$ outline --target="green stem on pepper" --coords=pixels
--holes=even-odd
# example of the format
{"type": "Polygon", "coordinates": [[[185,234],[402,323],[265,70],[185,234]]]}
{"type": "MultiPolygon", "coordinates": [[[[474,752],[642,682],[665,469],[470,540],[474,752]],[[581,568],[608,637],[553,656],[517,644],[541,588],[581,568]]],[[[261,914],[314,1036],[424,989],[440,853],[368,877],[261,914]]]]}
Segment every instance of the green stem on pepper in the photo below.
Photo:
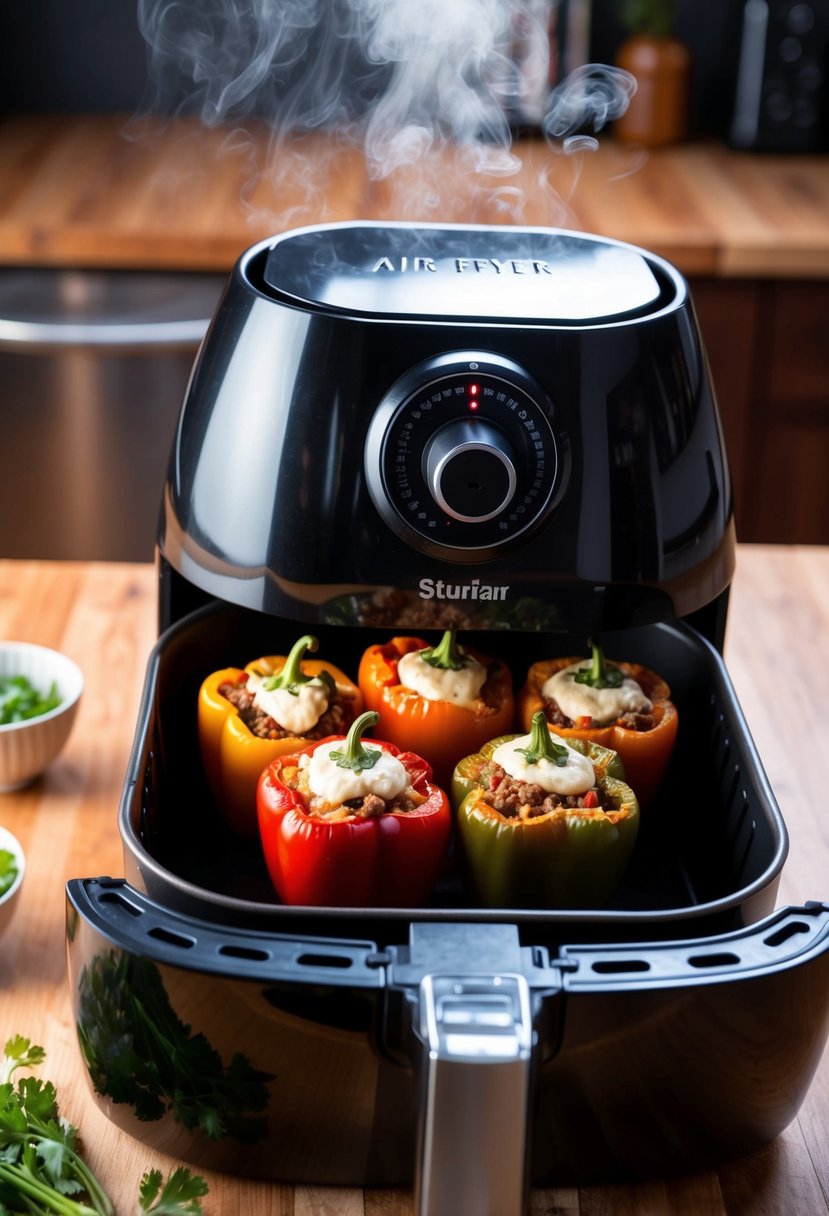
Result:
{"type": "Polygon", "coordinates": [[[559,767],[565,767],[568,761],[568,747],[554,742],[543,711],[538,711],[532,718],[530,737],[530,745],[526,748],[516,748],[515,751],[524,756],[528,764],[534,764],[544,759],[549,761],[559,767]]]}
{"type": "Polygon", "coordinates": [[[623,674],[620,668],[613,664],[607,664],[601,646],[591,640],[590,644],[592,651],[592,662],[590,668],[582,668],[573,675],[576,683],[585,684],[598,689],[619,687],[623,679],[623,674]]]}
{"type": "Polygon", "coordinates": [[[330,752],[330,757],[338,767],[360,772],[370,769],[375,765],[381,754],[380,749],[368,749],[362,745],[362,732],[379,721],[380,714],[375,711],[367,711],[355,719],[348,732],[343,749],[330,752]]]}
{"type": "Polygon", "coordinates": [[[455,630],[450,629],[445,631],[441,640],[437,646],[423,649],[419,653],[422,660],[435,668],[457,671],[462,669],[467,664],[463,649],[455,641],[455,630]]]}
{"type": "Polygon", "coordinates": [[[329,690],[333,692],[334,682],[331,676],[325,671],[314,677],[303,675],[301,668],[301,663],[306,651],[313,653],[318,649],[318,640],[311,635],[303,635],[293,646],[282,669],[276,674],[267,678],[263,686],[267,692],[279,689],[284,689],[296,696],[300,687],[313,681],[323,682],[329,686],[329,690]]]}

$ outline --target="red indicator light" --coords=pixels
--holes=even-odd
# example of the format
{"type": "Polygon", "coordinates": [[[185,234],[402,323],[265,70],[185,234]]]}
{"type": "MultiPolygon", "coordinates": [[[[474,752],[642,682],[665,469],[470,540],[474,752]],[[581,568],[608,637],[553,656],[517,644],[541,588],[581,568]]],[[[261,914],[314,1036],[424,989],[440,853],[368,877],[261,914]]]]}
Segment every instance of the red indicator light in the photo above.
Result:
{"type": "Polygon", "coordinates": [[[477,411],[479,407],[479,402],[473,400],[468,403],[468,407],[470,411],[477,411]]]}
{"type": "Polygon", "coordinates": [[[469,386],[469,392],[471,396],[477,396],[479,392],[479,385],[474,383],[469,386]]]}

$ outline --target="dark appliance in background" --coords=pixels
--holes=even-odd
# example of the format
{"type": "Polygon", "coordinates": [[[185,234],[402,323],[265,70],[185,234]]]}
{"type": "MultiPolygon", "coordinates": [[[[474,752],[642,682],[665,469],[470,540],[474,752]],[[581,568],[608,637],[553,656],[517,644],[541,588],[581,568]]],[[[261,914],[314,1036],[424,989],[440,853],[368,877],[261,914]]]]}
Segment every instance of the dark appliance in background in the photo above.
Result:
{"type": "MultiPolygon", "coordinates": [[[[829,147],[827,61],[829,50],[829,9],[824,0],[677,0],[674,32],[689,50],[692,65],[690,109],[691,137],[714,136],[744,150],[804,153],[824,151],[829,147]]],[[[590,55],[593,62],[614,63],[618,47],[628,33],[620,21],[616,0],[592,0],[590,55]]]]}
{"type": "Polygon", "coordinates": [[[158,545],[160,637],[152,654],[119,813],[126,878],[72,879],[66,892],[69,981],[80,1043],[95,1099],[118,1125],[173,1156],[252,1177],[355,1186],[414,1186],[418,1216],[520,1216],[528,1187],[697,1170],[750,1150],[775,1136],[795,1116],[822,1052],[829,1020],[829,903],[773,910],[787,834],[720,655],[735,551],[731,493],[715,400],[686,282],[671,266],[647,252],[596,237],[538,229],[350,223],[288,233],[250,249],[236,265],[193,372],[172,452],[158,545]],[[534,659],[586,652],[588,632],[603,639],[609,655],[650,665],[670,683],[680,714],[680,736],[664,790],[645,817],[632,864],[616,897],[606,908],[485,909],[470,899],[453,864],[424,908],[285,907],[274,897],[258,847],[229,836],[206,791],[196,735],[196,693],[206,673],[284,649],[309,628],[320,640],[320,654],[353,672],[365,647],[395,632],[435,637],[452,622],[480,648],[508,660],[518,685],[534,659]]]}
{"type": "Polygon", "coordinates": [[[729,141],[735,148],[758,151],[812,153],[826,150],[829,145],[829,7],[824,0],[746,0],[742,5],[733,106],[728,134],[729,141]]]}

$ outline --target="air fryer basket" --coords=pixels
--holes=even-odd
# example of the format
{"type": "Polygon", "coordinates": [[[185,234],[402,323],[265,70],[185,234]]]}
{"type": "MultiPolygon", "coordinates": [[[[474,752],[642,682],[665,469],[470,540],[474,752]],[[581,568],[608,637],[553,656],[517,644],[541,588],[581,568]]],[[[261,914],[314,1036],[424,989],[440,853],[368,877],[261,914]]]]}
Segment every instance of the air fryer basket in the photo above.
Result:
{"type": "MultiPolygon", "coordinates": [[[[608,655],[643,663],[661,673],[671,686],[679,710],[682,729],[661,799],[645,813],[633,863],[613,905],[605,909],[532,911],[484,909],[471,905],[454,870],[449,870],[426,909],[383,910],[380,925],[374,910],[295,909],[281,906],[270,885],[258,848],[238,841],[224,829],[204,785],[197,743],[195,706],[199,683],[211,671],[227,665],[241,666],[261,653],[286,653],[298,635],[296,623],[216,603],[199,610],[165,632],[151,658],[136,745],[119,817],[129,879],[169,907],[209,919],[280,930],[297,924],[332,934],[379,929],[386,940],[405,940],[412,915],[420,919],[517,920],[529,941],[600,931],[614,937],[673,936],[680,932],[710,932],[750,923],[772,908],[787,845],[786,830],[755,750],[721,658],[695,631],[678,621],[602,635],[608,655]]],[[[517,687],[532,660],[587,651],[585,638],[494,631],[474,634],[477,647],[510,661],[517,687]]],[[[319,653],[354,673],[363,649],[382,635],[364,630],[321,626],[319,653]]]]}

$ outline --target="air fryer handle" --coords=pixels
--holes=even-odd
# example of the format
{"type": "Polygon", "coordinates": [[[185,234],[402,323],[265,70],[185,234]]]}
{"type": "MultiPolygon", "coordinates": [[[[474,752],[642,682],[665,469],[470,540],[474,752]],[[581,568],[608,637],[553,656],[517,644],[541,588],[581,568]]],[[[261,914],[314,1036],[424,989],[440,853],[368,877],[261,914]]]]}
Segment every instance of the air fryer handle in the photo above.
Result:
{"type": "Polygon", "coordinates": [[[523,975],[472,976],[442,974],[423,977],[419,992],[419,1038],[422,1044],[424,1085],[421,1104],[415,1194],[415,1216],[521,1216],[526,1211],[528,1120],[533,1033],[529,984],[523,975]]]}

